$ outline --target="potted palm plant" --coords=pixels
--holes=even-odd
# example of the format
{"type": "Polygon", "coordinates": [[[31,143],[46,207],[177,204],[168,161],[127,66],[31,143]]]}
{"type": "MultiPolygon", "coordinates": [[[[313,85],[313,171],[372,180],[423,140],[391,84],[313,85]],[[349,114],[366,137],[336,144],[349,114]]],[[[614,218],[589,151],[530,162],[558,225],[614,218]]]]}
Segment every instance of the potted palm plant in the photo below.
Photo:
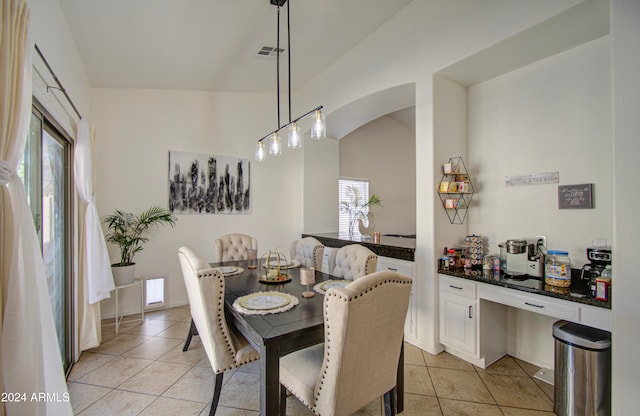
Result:
{"type": "Polygon", "coordinates": [[[133,261],[134,256],[141,251],[149,239],[146,235],[151,228],[158,227],[162,225],[169,225],[174,226],[177,220],[168,210],[157,206],[153,206],[137,216],[129,212],[120,210],[116,210],[111,214],[104,217],[103,222],[107,225],[108,232],[105,237],[107,242],[118,246],[120,253],[120,261],[116,263],[112,264],[112,271],[116,285],[130,284],[133,280],[135,263],[133,261]]]}
{"type": "Polygon", "coordinates": [[[369,196],[368,200],[365,200],[361,194],[360,189],[356,186],[348,185],[345,189],[346,196],[349,198],[340,202],[340,210],[343,211],[349,215],[349,234],[354,235],[354,228],[358,221],[366,218],[368,222],[368,226],[372,229],[373,218],[373,214],[369,212],[369,208],[377,206],[382,206],[381,198],[374,193],[369,196]]]}

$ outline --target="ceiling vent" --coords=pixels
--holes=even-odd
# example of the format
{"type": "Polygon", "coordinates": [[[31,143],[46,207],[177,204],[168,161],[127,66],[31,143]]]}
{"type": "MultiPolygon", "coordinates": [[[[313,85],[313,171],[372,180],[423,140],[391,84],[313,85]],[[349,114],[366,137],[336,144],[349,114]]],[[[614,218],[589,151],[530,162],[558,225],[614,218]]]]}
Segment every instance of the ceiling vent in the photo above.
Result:
{"type": "MultiPolygon", "coordinates": [[[[278,48],[277,48],[273,46],[262,46],[260,50],[256,53],[260,56],[271,57],[275,57],[277,56],[278,48]]],[[[285,48],[280,48],[279,51],[280,55],[281,55],[285,52],[285,48]]]]}

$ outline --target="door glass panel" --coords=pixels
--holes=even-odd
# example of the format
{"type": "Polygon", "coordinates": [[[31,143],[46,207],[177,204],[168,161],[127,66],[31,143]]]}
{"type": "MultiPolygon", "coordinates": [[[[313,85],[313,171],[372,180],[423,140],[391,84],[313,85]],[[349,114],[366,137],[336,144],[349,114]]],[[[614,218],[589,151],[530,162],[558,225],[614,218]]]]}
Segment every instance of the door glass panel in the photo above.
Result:
{"type": "Polygon", "coordinates": [[[18,175],[23,180],[28,201],[36,229],[39,235],[41,228],[41,218],[40,214],[41,210],[41,192],[40,188],[41,168],[40,158],[42,139],[42,121],[38,114],[32,113],[29,132],[26,143],[23,157],[18,166],[18,175]]]}
{"type": "Polygon", "coordinates": [[[34,108],[32,114],[29,133],[23,157],[18,166],[18,174],[23,180],[36,230],[40,239],[48,291],[63,364],[65,372],[69,369],[72,354],[71,323],[71,276],[68,257],[70,207],[68,196],[70,180],[68,170],[68,154],[70,146],[45,120],[43,115],[34,108]]]}
{"type": "Polygon", "coordinates": [[[64,146],[54,138],[45,129],[43,133],[42,148],[42,230],[41,234],[43,257],[48,286],[48,291],[52,308],[54,320],[60,344],[60,349],[63,354],[66,349],[65,340],[67,336],[66,325],[66,292],[67,273],[65,248],[66,244],[65,232],[66,206],[66,196],[65,159],[64,146]]]}

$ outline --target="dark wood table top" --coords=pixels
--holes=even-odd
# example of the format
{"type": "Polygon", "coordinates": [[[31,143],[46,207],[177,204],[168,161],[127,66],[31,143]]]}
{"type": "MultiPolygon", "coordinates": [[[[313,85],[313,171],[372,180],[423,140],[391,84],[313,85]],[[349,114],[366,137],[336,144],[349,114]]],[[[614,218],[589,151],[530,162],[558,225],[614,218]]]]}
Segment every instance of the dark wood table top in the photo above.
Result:
{"type": "MultiPolygon", "coordinates": [[[[266,284],[259,281],[264,275],[264,271],[261,260],[257,260],[258,267],[252,270],[248,268],[249,261],[240,261],[217,263],[211,263],[213,267],[221,265],[228,266],[233,265],[245,268],[242,273],[225,277],[225,302],[228,313],[234,316],[236,325],[246,326],[245,330],[252,334],[250,342],[266,344],[288,338],[303,336],[309,332],[319,330],[323,333],[323,306],[324,296],[318,293],[312,298],[302,298],[302,292],[306,291],[307,287],[300,284],[300,267],[295,267],[287,270],[291,278],[291,282],[279,284],[266,284]],[[253,293],[275,291],[294,295],[300,303],[290,310],[280,313],[261,315],[250,315],[242,314],[234,309],[232,305],[237,298],[253,293]]],[[[316,283],[337,278],[316,270],[316,283]]],[[[299,349],[301,345],[297,343],[294,349],[299,349]]],[[[260,344],[253,347],[260,348],[260,344]]],[[[313,290],[310,284],[309,291],[313,290]]]]}

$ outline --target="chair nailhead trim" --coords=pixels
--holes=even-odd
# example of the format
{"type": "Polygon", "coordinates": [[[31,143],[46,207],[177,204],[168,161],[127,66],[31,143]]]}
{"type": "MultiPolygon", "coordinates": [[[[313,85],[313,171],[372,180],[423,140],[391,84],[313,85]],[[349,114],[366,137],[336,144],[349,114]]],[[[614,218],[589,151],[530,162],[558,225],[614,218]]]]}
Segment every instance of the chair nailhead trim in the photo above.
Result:
{"type": "MultiPolygon", "coordinates": [[[[323,386],[328,373],[328,366],[331,347],[331,334],[329,330],[330,326],[329,316],[327,308],[324,308],[325,321],[326,337],[325,345],[327,358],[323,363],[322,374],[318,385],[314,395],[316,401],[319,399],[323,386]]],[[[331,292],[327,292],[325,296],[333,296],[343,301],[351,301],[363,296],[365,293],[369,293],[372,289],[384,284],[391,283],[407,284],[411,285],[412,281],[407,281],[395,279],[387,279],[378,283],[372,288],[367,289],[363,293],[357,294],[352,298],[345,297],[332,291],[331,292]]],[[[317,413],[317,404],[312,408],[298,397],[305,405],[313,410],[316,415],[317,413]]]]}
{"type": "Polygon", "coordinates": [[[225,326],[226,322],[224,319],[224,276],[218,271],[209,270],[207,271],[195,271],[196,276],[198,279],[205,278],[217,278],[218,296],[217,308],[218,314],[218,327],[223,335],[227,345],[228,351],[232,357],[235,365],[225,368],[217,370],[219,371],[214,370],[214,373],[219,374],[238,367],[255,361],[259,359],[259,357],[249,358],[241,362],[237,362],[237,351],[235,351],[233,344],[229,336],[227,328],[225,326]]]}

